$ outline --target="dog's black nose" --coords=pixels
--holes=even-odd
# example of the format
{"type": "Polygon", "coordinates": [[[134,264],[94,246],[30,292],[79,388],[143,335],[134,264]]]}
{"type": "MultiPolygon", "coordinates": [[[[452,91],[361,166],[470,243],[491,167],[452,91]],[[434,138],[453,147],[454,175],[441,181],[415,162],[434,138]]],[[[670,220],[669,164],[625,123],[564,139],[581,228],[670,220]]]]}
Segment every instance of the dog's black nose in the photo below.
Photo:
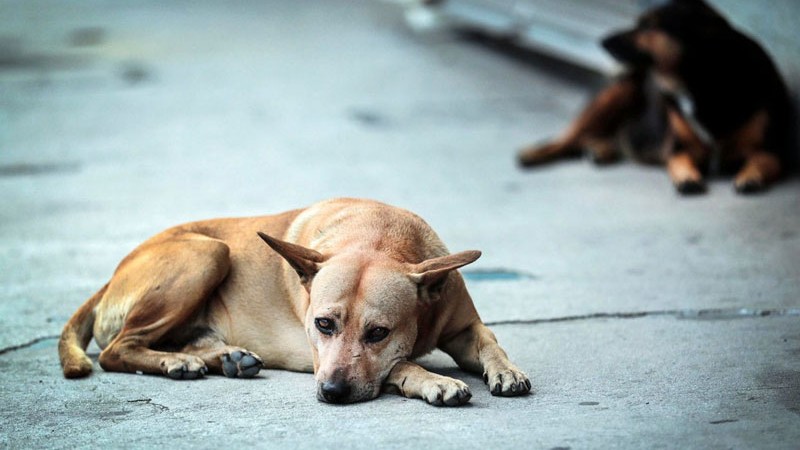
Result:
{"type": "Polygon", "coordinates": [[[635,44],[635,40],[636,30],[614,33],[602,39],[601,44],[609,53],[613,57],[622,63],[637,66],[648,66],[653,63],[652,56],[638,48],[635,44]]]}
{"type": "Polygon", "coordinates": [[[340,381],[326,381],[321,386],[320,391],[324,400],[331,403],[340,403],[346,401],[351,392],[351,387],[347,383],[340,381]]]}

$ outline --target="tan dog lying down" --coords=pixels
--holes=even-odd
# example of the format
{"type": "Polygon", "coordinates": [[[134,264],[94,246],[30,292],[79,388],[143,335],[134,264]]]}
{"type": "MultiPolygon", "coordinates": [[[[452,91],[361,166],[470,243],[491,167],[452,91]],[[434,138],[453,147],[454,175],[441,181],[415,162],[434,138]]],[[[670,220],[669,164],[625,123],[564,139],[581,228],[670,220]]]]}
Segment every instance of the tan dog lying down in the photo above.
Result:
{"type": "Polygon", "coordinates": [[[493,334],[481,321],[457,269],[478,259],[478,250],[450,254],[431,228],[421,218],[405,210],[368,200],[337,199],[272,216],[202,221],[171,228],[144,242],[121,262],[110,281],[75,313],[63,330],[58,351],[66,378],[88,376],[93,364],[84,351],[93,336],[103,350],[98,359],[104,370],[164,374],[176,379],[194,379],[208,372],[234,377],[254,377],[262,367],[315,372],[318,399],[339,404],[376,398],[382,389],[438,405],[461,405],[472,397],[468,386],[461,381],[429,372],[409,360],[439,348],[450,354],[462,369],[483,374],[492,394],[507,396],[527,394],[532,386],[526,375],[510,362],[493,334]],[[275,252],[265,249],[262,238],[275,252]]]}

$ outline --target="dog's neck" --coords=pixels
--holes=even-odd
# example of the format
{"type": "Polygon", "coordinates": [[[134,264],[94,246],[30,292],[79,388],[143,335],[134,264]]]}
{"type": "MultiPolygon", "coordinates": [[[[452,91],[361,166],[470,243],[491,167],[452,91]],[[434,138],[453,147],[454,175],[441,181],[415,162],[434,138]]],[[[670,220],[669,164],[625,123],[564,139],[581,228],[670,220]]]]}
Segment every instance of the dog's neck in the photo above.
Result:
{"type": "Polygon", "coordinates": [[[670,74],[666,74],[657,72],[653,72],[653,78],[658,88],[662,93],[677,96],[688,94],[688,92],[685,86],[680,79],[670,74]]]}

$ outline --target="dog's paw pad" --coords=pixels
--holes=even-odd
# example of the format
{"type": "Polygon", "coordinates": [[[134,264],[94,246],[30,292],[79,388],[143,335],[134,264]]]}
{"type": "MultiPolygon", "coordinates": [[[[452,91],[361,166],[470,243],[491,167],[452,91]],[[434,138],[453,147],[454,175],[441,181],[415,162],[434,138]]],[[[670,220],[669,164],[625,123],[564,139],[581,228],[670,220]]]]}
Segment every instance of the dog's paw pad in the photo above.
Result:
{"type": "Polygon", "coordinates": [[[177,360],[170,362],[163,362],[162,365],[164,372],[169,377],[176,380],[190,380],[204,377],[208,370],[206,366],[200,358],[192,358],[185,360],[177,360]]]}
{"type": "Polygon", "coordinates": [[[237,378],[250,378],[256,375],[260,371],[263,366],[262,360],[254,353],[243,350],[236,350],[229,353],[226,353],[221,356],[223,373],[226,377],[237,378]]]}
{"type": "Polygon", "coordinates": [[[446,377],[442,377],[428,382],[423,389],[422,396],[429,404],[437,406],[457,406],[465,404],[470,400],[472,395],[468,386],[462,381],[446,377]]]}
{"type": "Polygon", "coordinates": [[[705,184],[701,181],[695,180],[684,180],[675,184],[676,189],[680,194],[685,195],[697,195],[702,194],[706,192],[706,188],[705,184]]]}
{"type": "Polygon", "coordinates": [[[487,384],[492,395],[499,396],[516,396],[528,394],[531,390],[532,385],[527,376],[522,372],[516,369],[506,369],[492,373],[484,373],[484,380],[487,384]]]}

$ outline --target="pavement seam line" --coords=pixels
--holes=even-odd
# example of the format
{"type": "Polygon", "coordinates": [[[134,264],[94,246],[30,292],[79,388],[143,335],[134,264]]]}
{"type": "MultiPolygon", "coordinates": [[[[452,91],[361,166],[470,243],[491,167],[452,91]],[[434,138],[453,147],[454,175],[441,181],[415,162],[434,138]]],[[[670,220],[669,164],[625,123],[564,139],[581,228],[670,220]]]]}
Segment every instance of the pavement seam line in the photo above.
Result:
{"type": "Polygon", "coordinates": [[[715,320],[785,316],[800,316],[800,308],[770,309],[731,308],[729,309],[703,309],[697,310],[689,309],[661,310],[634,312],[628,312],[608,313],[604,312],[588,314],[539,319],[524,319],[488,321],[483,324],[489,326],[516,325],[532,325],[536,324],[581,321],[603,319],[633,319],[657,316],[670,316],[680,319],[715,320]]]}
{"type": "Polygon", "coordinates": [[[24,343],[10,346],[0,349],[0,355],[1,355],[19,350],[30,347],[42,341],[58,339],[61,335],[49,335],[45,336],[41,336],[24,343]]]}
{"type": "Polygon", "coordinates": [[[129,403],[142,404],[152,406],[158,410],[163,412],[164,411],[169,411],[169,407],[165,405],[153,402],[151,398],[143,398],[139,399],[125,400],[129,403]]]}

